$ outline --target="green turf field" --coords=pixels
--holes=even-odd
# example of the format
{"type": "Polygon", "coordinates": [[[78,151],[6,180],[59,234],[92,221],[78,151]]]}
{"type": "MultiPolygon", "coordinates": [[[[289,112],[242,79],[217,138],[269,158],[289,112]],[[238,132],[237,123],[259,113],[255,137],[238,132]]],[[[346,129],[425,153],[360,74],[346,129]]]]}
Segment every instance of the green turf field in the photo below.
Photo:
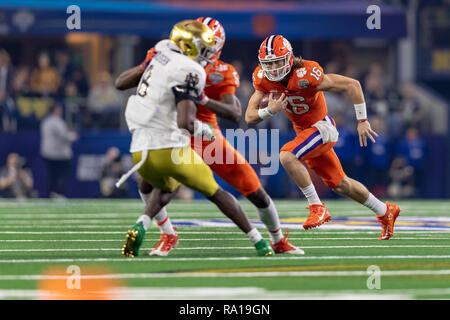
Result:
{"type": "MultiPolygon", "coordinates": [[[[166,257],[150,257],[147,253],[159,238],[159,230],[153,225],[147,234],[140,256],[130,260],[120,254],[127,229],[133,225],[143,208],[142,201],[137,200],[71,200],[63,201],[37,200],[22,202],[0,200],[0,299],[35,299],[41,297],[39,289],[44,281],[65,281],[69,274],[61,276],[48,274],[48,268],[58,266],[62,271],[73,265],[79,266],[81,271],[81,285],[90,279],[113,279],[123,286],[114,292],[119,298],[144,299],[421,299],[450,298],[450,201],[399,201],[403,210],[397,222],[395,236],[389,241],[377,241],[381,229],[368,209],[348,201],[326,201],[333,221],[318,229],[305,231],[300,227],[308,213],[305,201],[275,201],[284,228],[288,229],[290,241],[305,251],[305,256],[279,255],[272,257],[258,257],[248,238],[235,227],[211,204],[205,201],[173,202],[168,207],[168,211],[179,232],[179,246],[166,257]],[[367,284],[370,274],[366,271],[373,264],[381,269],[380,289],[368,289],[367,284]],[[91,269],[102,269],[102,275],[91,269]]],[[[242,201],[242,206],[267,240],[268,236],[257,219],[256,210],[247,201],[242,201]]]]}

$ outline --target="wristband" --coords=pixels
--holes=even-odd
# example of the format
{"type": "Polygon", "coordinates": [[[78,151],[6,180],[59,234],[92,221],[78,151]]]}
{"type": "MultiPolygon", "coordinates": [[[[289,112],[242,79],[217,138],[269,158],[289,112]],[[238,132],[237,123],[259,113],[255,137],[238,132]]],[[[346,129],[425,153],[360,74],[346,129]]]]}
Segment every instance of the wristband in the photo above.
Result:
{"type": "Polygon", "coordinates": [[[204,95],[203,95],[202,99],[198,101],[198,104],[205,105],[210,101],[208,100],[210,100],[208,96],[204,95]]]}
{"type": "Polygon", "coordinates": [[[355,111],[356,115],[356,119],[358,120],[362,120],[367,119],[367,116],[366,103],[364,102],[360,104],[354,104],[355,111]]]}
{"type": "Polygon", "coordinates": [[[265,120],[274,116],[274,112],[273,114],[269,107],[265,107],[267,108],[259,109],[258,111],[258,115],[261,119],[265,120]]]}

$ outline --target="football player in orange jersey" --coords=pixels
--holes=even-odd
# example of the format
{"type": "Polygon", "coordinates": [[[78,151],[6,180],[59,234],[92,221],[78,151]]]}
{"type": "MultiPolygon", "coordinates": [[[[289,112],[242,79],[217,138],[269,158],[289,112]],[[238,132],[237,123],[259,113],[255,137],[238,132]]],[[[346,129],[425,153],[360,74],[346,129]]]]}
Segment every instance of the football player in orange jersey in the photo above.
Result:
{"type": "Polygon", "coordinates": [[[366,187],[359,182],[346,176],[338,158],[333,149],[338,137],[334,120],[329,116],[323,91],[346,92],[354,104],[358,125],[357,129],[361,148],[366,147],[368,138],[375,143],[374,137],[379,135],[371,129],[367,116],[362,88],[357,80],[335,74],[324,74],[321,66],[316,62],[294,57],[291,45],[282,35],[271,35],[262,42],[258,56],[260,64],[253,73],[253,83],[255,90],[249,101],[245,117],[247,123],[255,124],[271,117],[283,110],[293,124],[294,129],[297,134],[296,138],[283,146],[280,151],[280,162],[301,190],[309,202],[310,215],[303,225],[305,229],[315,228],[332,219],[329,212],[318,196],[304,163],[321,177],[325,184],[338,193],[346,196],[364,205],[374,211],[377,219],[383,225],[379,240],[388,240],[394,234],[394,224],[401,210],[397,204],[383,203],[368,191],[366,187]],[[260,108],[261,99],[269,93],[268,107],[260,108]],[[274,98],[272,93],[280,94],[280,98],[274,98]]]}
{"type": "MultiPolygon", "coordinates": [[[[191,147],[202,156],[205,161],[215,173],[237,190],[256,206],[259,217],[268,229],[272,247],[275,253],[305,254],[302,250],[294,246],[283,236],[277,211],[273,201],[262,186],[255,171],[245,159],[223,136],[217,123],[216,115],[234,121],[238,121],[242,113],[241,106],[234,93],[239,84],[239,76],[233,66],[220,60],[220,56],[225,40],[225,33],[221,24],[215,19],[209,17],[196,19],[208,26],[214,33],[216,42],[215,47],[215,52],[210,58],[212,62],[204,67],[207,74],[206,86],[197,106],[197,119],[214,127],[215,140],[211,141],[191,139],[191,147]],[[221,151],[217,159],[215,154],[217,150],[221,151]],[[233,163],[227,163],[227,159],[233,159],[233,163]],[[208,161],[209,155],[214,161],[208,161]],[[208,147],[209,154],[204,150],[208,147]]],[[[153,48],[148,51],[146,59],[141,65],[126,71],[120,75],[116,81],[116,87],[122,90],[137,85],[140,77],[151,59],[152,59],[156,52],[153,48]]],[[[173,234],[173,229],[165,207],[154,217],[163,234],[173,234]]],[[[146,204],[153,189],[144,179],[139,179],[139,193],[146,204]]],[[[150,254],[160,255],[159,243],[150,254]]]]}

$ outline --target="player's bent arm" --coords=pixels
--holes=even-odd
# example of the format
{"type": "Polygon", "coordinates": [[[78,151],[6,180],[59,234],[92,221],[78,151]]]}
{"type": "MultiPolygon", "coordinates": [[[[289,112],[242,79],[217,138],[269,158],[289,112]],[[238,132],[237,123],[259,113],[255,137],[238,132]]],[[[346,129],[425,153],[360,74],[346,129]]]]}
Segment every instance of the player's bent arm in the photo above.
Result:
{"type": "Polygon", "coordinates": [[[196,106],[194,102],[190,99],[183,99],[185,100],[180,100],[177,104],[177,124],[180,129],[184,129],[188,131],[189,133],[193,134],[194,132],[194,122],[196,118],[196,106]]]}
{"type": "Polygon", "coordinates": [[[141,66],[137,66],[126,70],[119,75],[115,81],[115,87],[119,90],[125,90],[136,87],[139,83],[144,70],[142,70],[141,66]]]}
{"type": "Polygon", "coordinates": [[[364,97],[363,93],[362,88],[358,80],[340,75],[336,74],[325,74],[321,83],[317,86],[317,90],[321,91],[338,92],[347,92],[354,105],[364,103],[364,97]]]}
{"type": "Polygon", "coordinates": [[[241,105],[239,101],[235,95],[231,94],[224,94],[221,99],[221,102],[213,99],[209,99],[205,106],[211,111],[220,117],[236,122],[240,120],[242,113],[241,105]]]}
{"type": "Polygon", "coordinates": [[[245,115],[245,119],[246,123],[251,124],[256,124],[264,120],[260,118],[260,117],[258,113],[260,103],[265,94],[262,91],[256,90],[255,91],[249,100],[245,115]]]}

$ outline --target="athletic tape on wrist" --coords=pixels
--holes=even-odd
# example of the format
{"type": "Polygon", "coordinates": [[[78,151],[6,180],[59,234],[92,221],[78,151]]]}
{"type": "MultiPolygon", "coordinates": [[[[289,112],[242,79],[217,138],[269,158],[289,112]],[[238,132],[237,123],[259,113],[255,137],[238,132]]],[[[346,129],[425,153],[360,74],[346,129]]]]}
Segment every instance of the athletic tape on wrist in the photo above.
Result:
{"type": "Polygon", "coordinates": [[[265,107],[267,108],[260,109],[258,110],[258,114],[261,119],[265,120],[273,116],[274,114],[270,111],[269,107],[265,107]]]}
{"type": "Polygon", "coordinates": [[[357,120],[362,120],[367,119],[367,115],[366,104],[364,101],[364,103],[358,104],[354,104],[355,111],[357,120]]]}

